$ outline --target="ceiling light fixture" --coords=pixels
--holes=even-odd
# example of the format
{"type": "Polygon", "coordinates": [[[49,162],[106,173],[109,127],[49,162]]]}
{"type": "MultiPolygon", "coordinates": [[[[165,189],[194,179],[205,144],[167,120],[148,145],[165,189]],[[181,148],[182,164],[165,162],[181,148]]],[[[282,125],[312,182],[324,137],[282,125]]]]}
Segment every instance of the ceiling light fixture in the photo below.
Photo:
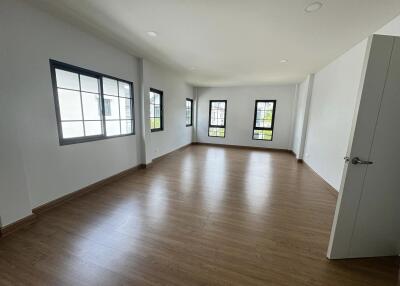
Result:
{"type": "Polygon", "coordinates": [[[287,59],[283,59],[279,62],[282,63],[288,63],[288,60],[287,59]]]}
{"type": "Polygon", "coordinates": [[[305,12],[310,13],[315,12],[322,8],[323,4],[320,2],[314,2],[310,4],[305,8],[305,12]]]}
{"type": "Polygon", "coordinates": [[[193,71],[197,68],[194,67],[190,67],[190,70],[193,71]]]}
{"type": "Polygon", "coordinates": [[[156,37],[159,35],[154,31],[148,31],[147,34],[151,37],[156,37]]]}

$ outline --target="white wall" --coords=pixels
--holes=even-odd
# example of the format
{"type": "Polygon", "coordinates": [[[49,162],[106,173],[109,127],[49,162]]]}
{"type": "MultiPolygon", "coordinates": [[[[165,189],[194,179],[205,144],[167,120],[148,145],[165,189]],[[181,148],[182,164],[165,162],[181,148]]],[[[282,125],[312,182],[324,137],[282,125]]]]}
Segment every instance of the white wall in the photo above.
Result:
{"type": "Polygon", "coordinates": [[[313,85],[314,75],[312,74],[307,76],[307,77],[303,82],[298,85],[296,111],[293,141],[293,151],[296,155],[297,159],[303,159],[305,141],[308,125],[309,111],[309,107],[311,102],[311,98],[313,85]]]}
{"type": "Polygon", "coordinates": [[[185,83],[179,75],[172,71],[145,60],[139,59],[91,35],[20,0],[5,0],[0,3],[0,37],[2,44],[0,51],[1,72],[0,83],[0,130],[2,135],[0,143],[1,160],[0,165],[0,217],[3,226],[13,222],[31,213],[31,209],[103,179],[174,150],[184,145],[191,143],[193,128],[185,126],[185,98],[193,98],[193,88],[185,83]],[[127,80],[134,83],[135,105],[136,135],[64,146],[59,145],[56,120],[49,65],[50,58],[127,80]],[[164,91],[164,131],[151,134],[149,130],[148,117],[149,108],[148,91],[151,86],[164,91]]]}
{"type": "MultiPolygon", "coordinates": [[[[320,71],[316,73],[313,88],[309,121],[305,147],[305,156],[304,160],[323,178],[336,189],[339,190],[344,164],[343,158],[346,154],[349,141],[350,133],[357,95],[360,84],[361,76],[367,45],[367,38],[331,63],[320,71]]],[[[400,15],[374,33],[385,35],[400,36],[400,15]]],[[[294,138],[294,150],[296,153],[298,130],[296,126],[294,138]]],[[[302,112],[303,108],[300,105],[297,113],[302,112]]]]}
{"type": "Polygon", "coordinates": [[[294,123],[293,112],[293,108],[295,101],[295,85],[286,85],[284,86],[271,86],[237,87],[197,88],[198,102],[198,123],[197,138],[198,142],[247,146],[275,148],[282,149],[291,149],[292,143],[292,132],[294,123]],[[277,100],[273,141],[269,142],[268,141],[252,140],[255,100],[259,100],[266,99],[277,100]],[[220,138],[208,137],[209,100],[227,100],[226,138],[220,138]]]}
{"type": "Polygon", "coordinates": [[[398,16],[385,25],[380,29],[376,32],[374,34],[386,35],[393,36],[400,36],[400,16],[398,16]]]}
{"type": "Polygon", "coordinates": [[[143,60],[143,87],[145,107],[146,143],[146,161],[149,162],[153,159],[161,156],[192,142],[192,135],[193,127],[186,127],[186,98],[193,98],[193,88],[189,85],[176,73],[159,65],[153,63],[147,60],[143,60]],[[163,91],[163,114],[164,122],[162,131],[154,132],[150,132],[149,119],[149,93],[151,87],[163,91]]]}
{"type": "MultiPolygon", "coordinates": [[[[0,157],[0,215],[2,225],[6,225],[29,214],[33,208],[124,170],[162,155],[191,142],[194,129],[185,127],[185,97],[193,97],[193,89],[182,81],[178,74],[145,60],[141,61],[107,43],[20,0],[2,0],[0,4],[0,31],[1,46],[0,53],[0,157]],[[48,59],[54,59],[133,81],[135,90],[136,136],[131,136],[66,146],[59,146],[48,59]],[[148,91],[151,86],[163,90],[165,102],[164,111],[165,120],[164,131],[150,134],[148,123],[148,91]],[[143,99],[143,109],[139,108],[139,99],[143,99]],[[138,122],[143,110],[144,122],[138,122]],[[145,137],[140,136],[143,124],[145,137]],[[142,83],[143,93],[138,89],[142,83]]],[[[204,142],[290,149],[293,142],[295,85],[285,86],[215,88],[197,88],[199,117],[197,124],[198,132],[194,136],[199,142],[204,142]],[[251,137],[255,99],[278,99],[273,142],[253,141],[251,137]],[[207,137],[208,117],[208,103],[209,99],[228,99],[226,139],[207,137]]],[[[332,185],[338,189],[346,149],[365,48],[366,41],[356,46],[316,75],[313,98],[311,104],[309,130],[306,142],[307,163],[332,185]]],[[[378,32],[383,34],[400,35],[400,16],[378,32]]]]}
{"type": "Polygon", "coordinates": [[[87,143],[64,146],[59,146],[54,103],[49,68],[49,58],[86,68],[134,82],[135,103],[137,103],[137,59],[117,49],[78,29],[20,1],[1,1],[0,26],[8,28],[1,30],[2,48],[7,49],[2,55],[1,66],[2,72],[8,73],[7,82],[2,83],[7,87],[7,102],[14,104],[14,112],[18,115],[15,122],[7,127],[12,131],[18,130],[21,152],[9,150],[21,154],[26,175],[26,179],[32,208],[139,164],[137,142],[137,136],[130,136],[87,143]]]}
{"type": "Polygon", "coordinates": [[[339,190],[344,164],[344,157],[347,151],[358,91],[361,79],[362,70],[367,46],[367,40],[364,40],[333,62],[317,73],[315,75],[309,115],[308,128],[305,145],[304,157],[304,161],[332,186],[336,189],[339,190]]]}
{"type": "MultiPolygon", "coordinates": [[[[11,80],[12,75],[8,73],[1,73],[0,80],[0,227],[23,218],[31,213],[30,200],[27,191],[26,178],[23,166],[23,162],[21,153],[21,149],[18,143],[18,129],[15,128],[18,115],[15,111],[15,103],[9,100],[11,86],[4,84],[11,80]]],[[[0,58],[2,64],[7,64],[4,60],[7,49],[0,49],[0,58]]],[[[0,10],[0,18],[2,14],[0,10]]]]}

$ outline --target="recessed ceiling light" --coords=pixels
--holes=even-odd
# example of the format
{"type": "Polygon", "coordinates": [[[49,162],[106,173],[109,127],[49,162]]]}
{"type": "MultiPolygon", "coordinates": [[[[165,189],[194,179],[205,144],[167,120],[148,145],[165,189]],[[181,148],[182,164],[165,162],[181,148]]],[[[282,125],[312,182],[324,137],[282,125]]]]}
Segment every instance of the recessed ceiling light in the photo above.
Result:
{"type": "Polygon", "coordinates": [[[320,2],[314,2],[310,4],[305,8],[305,12],[310,13],[317,11],[322,8],[323,4],[320,2]]]}
{"type": "Polygon", "coordinates": [[[288,60],[287,59],[283,59],[279,62],[282,63],[288,63],[288,60]]]}
{"type": "Polygon", "coordinates": [[[157,37],[158,34],[154,31],[148,31],[147,34],[152,37],[157,37]]]}

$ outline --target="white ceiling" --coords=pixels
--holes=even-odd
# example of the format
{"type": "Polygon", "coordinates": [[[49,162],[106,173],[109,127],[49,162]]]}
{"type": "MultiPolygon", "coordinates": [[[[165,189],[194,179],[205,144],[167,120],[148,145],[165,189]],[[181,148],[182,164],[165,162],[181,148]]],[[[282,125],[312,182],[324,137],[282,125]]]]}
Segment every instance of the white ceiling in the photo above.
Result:
{"type": "Polygon", "coordinates": [[[52,12],[89,30],[134,54],[168,66],[181,72],[189,83],[198,86],[213,86],[292,83],[301,81],[307,74],[318,70],[388,22],[400,13],[400,0],[322,0],[323,8],[313,13],[306,13],[303,9],[314,0],[56,0],[30,0],[52,12]],[[157,31],[158,37],[153,38],[148,36],[146,31],[157,31]],[[289,63],[279,63],[283,59],[288,59],[289,63]]]}

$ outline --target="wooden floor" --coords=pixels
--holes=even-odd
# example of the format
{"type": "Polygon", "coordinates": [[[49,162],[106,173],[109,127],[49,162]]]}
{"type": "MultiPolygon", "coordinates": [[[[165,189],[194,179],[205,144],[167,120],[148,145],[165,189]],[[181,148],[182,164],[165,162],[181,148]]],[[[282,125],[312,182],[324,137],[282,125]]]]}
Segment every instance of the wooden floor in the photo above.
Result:
{"type": "Polygon", "coordinates": [[[204,146],[191,146],[179,152],[155,162],[152,167],[139,171],[101,189],[69,202],[41,215],[37,223],[0,240],[0,285],[225,285],[338,285],[342,286],[349,285],[398,285],[399,258],[391,258],[336,261],[329,261],[325,257],[336,199],[325,183],[306,166],[297,162],[290,153],[257,151],[204,146]]]}

